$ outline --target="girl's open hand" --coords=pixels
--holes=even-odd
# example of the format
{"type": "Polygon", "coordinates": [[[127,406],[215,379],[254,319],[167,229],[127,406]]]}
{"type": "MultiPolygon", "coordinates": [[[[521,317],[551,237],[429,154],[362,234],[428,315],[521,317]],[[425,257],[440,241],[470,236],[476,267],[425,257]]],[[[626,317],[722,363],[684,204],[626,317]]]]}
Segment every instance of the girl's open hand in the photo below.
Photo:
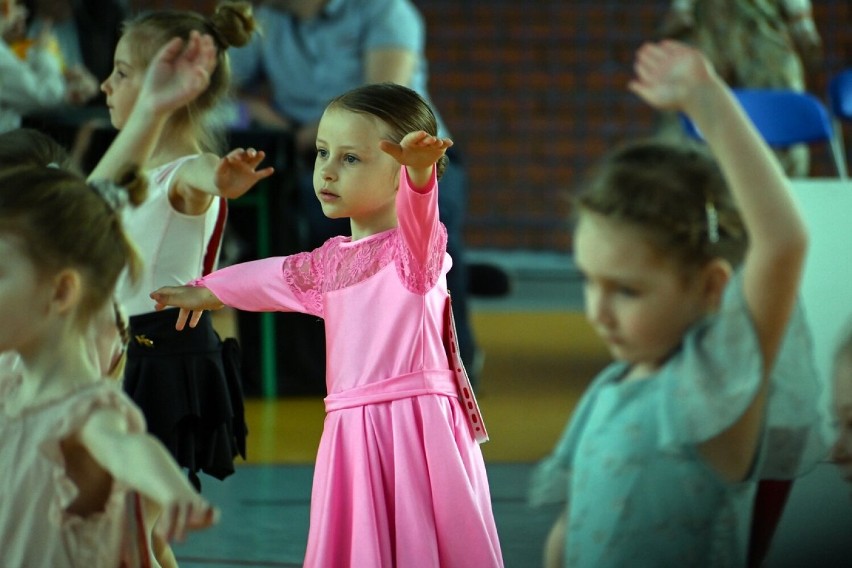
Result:
{"type": "Polygon", "coordinates": [[[634,65],[635,77],[627,87],[652,106],[662,110],[688,110],[691,101],[701,93],[702,86],[719,79],[710,63],[700,51],[683,43],[671,40],[656,43],[645,43],[637,52],[634,65]]]}
{"type": "Polygon", "coordinates": [[[211,36],[192,32],[186,44],[179,38],[175,37],[164,45],[149,64],[138,99],[146,101],[156,109],[165,112],[172,111],[189,103],[206,89],[209,84],[210,75],[216,68],[216,48],[211,36]]]}
{"type": "Polygon", "coordinates": [[[218,522],[219,512],[204,499],[197,495],[188,495],[184,497],[172,499],[169,503],[163,504],[161,513],[155,528],[156,532],[168,541],[184,541],[187,531],[205,529],[218,522]]]}
{"type": "Polygon", "coordinates": [[[433,136],[423,131],[408,133],[398,144],[385,140],[380,141],[380,149],[394,158],[401,164],[412,169],[428,169],[440,159],[453,144],[452,139],[433,136]]]}
{"type": "Polygon", "coordinates": [[[176,325],[176,330],[183,330],[190,315],[189,323],[192,328],[196,326],[204,310],[212,310],[221,309],[224,305],[210,290],[202,286],[165,286],[153,292],[149,295],[156,303],[155,309],[159,311],[169,307],[179,307],[180,311],[176,325]]]}
{"type": "Polygon", "coordinates": [[[255,170],[265,157],[265,153],[251,148],[246,150],[239,148],[233,150],[220,160],[214,175],[214,182],[221,196],[231,199],[240,197],[258,182],[274,173],[274,168],[268,167],[261,170],[255,170]]]}

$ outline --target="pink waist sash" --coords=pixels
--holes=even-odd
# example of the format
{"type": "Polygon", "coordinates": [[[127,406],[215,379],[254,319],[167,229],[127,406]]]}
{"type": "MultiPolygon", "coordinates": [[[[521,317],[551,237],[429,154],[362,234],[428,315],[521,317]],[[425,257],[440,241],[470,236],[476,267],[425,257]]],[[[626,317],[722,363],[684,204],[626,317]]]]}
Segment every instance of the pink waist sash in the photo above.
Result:
{"type": "Polygon", "coordinates": [[[326,412],[384,402],[428,394],[435,394],[458,398],[458,390],[452,370],[427,370],[398,376],[362,386],[331,394],[324,399],[326,412]]]}

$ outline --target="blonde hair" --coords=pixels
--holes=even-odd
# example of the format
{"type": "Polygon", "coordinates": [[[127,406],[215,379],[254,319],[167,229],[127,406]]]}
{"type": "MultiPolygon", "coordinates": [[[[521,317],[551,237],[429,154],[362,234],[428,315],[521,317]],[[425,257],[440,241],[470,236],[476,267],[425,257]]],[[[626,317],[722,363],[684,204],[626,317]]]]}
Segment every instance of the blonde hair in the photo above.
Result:
{"type": "Polygon", "coordinates": [[[227,51],[230,46],[240,47],[248,43],[256,27],[251,2],[227,0],[218,4],[213,15],[208,18],[196,12],[185,10],[165,10],[148,12],[124,23],[122,30],[123,37],[128,38],[133,65],[145,69],[161,47],[176,36],[186,41],[192,32],[210,35],[214,40],[217,50],[217,65],[211,76],[208,88],[189,104],[175,112],[172,118],[174,128],[192,128],[195,137],[204,150],[220,153],[223,145],[222,134],[205,123],[209,113],[227,93],[230,86],[230,67],[227,51]]]}

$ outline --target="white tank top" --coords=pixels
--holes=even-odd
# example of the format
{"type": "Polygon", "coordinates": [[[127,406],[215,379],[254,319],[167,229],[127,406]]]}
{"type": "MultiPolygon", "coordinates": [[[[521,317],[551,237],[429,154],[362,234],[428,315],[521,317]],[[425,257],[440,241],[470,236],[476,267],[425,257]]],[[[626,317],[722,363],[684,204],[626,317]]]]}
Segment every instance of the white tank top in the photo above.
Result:
{"type": "Polygon", "coordinates": [[[148,295],[161,286],[172,285],[182,285],[202,275],[205,252],[215,227],[220,205],[220,199],[212,199],[210,207],[201,215],[187,215],[176,211],[170,202],[168,193],[176,172],[183,164],[198,156],[192,155],[183,157],[147,172],[149,186],[146,200],[137,207],[127,206],[122,214],[126,233],[137,248],[143,262],[141,277],[136,285],[132,285],[126,273],[120,278],[117,288],[117,298],[130,317],[154,311],[155,302],[148,295]]]}

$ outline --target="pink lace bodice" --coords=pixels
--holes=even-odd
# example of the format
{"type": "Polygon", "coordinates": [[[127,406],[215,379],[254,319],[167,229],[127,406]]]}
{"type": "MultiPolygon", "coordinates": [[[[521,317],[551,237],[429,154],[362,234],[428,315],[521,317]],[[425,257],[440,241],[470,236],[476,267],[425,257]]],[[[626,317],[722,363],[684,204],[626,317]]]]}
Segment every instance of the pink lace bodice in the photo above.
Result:
{"type": "Polygon", "coordinates": [[[390,263],[394,263],[399,279],[408,290],[416,294],[424,294],[435,285],[441,273],[446,247],[446,229],[440,225],[437,238],[429,248],[425,264],[421,264],[408,246],[401,229],[392,229],[352,243],[348,237],[334,237],[314,251],[293,255],[285,259],[282,268],[284,279],[309,312],[323,317],[322,295],[358,284],[370,278],[390,263]]]}
{"type": "Polygon", "coordinates": [[[344,237],[333,238],[312,252],[236,265],[211,274],[199,281],[228,306],[255,311],[302,311],[325,319],[327,410],[312,484],[311,515],[305,567],[328,566],[344,559],[346,566],[413,565],[446,566],[503,566],[482,455],[467,422],[444,342],[448,296],[445,276],[452,263],[446,252],[446,229],[439,223],[436,178],[425,188],[412,188],[403,167],[397,199],[398,227],[354,242],[344,237]]]}
{"type": "Polygon", "coordinates": [[[355,241],[347,237],[334,237],[314,251],[235,265],[215,272],[197,281],[208,288],[226,305],[249,311],[299,311],[325,319],[328,393],[334,393],[378,383],[390,378],[427,370],[448,371],[449,365],[443,343],[444,313],[447,297],[445,274],[453,264],[446,252],[447,230],[438,220],[437,183],[434,174],[431,183],[425,188],[413,188],[403,167],[397,197],[398,227],[355,241]]]}

